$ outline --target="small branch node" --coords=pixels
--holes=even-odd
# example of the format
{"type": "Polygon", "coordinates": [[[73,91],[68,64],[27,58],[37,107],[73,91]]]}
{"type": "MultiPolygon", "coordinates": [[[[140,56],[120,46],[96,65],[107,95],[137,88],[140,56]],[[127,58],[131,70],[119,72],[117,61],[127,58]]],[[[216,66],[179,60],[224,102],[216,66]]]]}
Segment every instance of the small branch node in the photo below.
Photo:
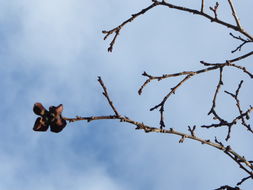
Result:
{"type": "Polygon", "coordinates": [[[215,5],[213,6],[215,7],[209,7],[212,12],[213,10],[214,16],[215,16],[213,21],[218,19],[217,12],[219,5],[219,4],[217,1],[215,5]]]}
{"type": "Polygon", "coordinates": [[[179,141],[179,143],[183,143],[185,139],[185,136],[183,134],[181,138],[179,141]]]}
{"type": "Polygon", "coordinates": [[[194,125],[192,129],[190,126],[188,126],[188,130],[191,134],[191,136],[195,137],[195,133],[196,125],[194,125]]]}

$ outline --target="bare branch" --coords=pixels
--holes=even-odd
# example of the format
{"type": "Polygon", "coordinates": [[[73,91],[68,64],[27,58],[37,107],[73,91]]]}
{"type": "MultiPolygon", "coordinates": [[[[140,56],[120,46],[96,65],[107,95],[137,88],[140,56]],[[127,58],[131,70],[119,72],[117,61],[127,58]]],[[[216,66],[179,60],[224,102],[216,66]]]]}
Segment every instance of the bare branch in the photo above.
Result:
{"type": "Polygon", "coordinates": [[[242,190],[238,187],[233,187],[226,185],[224,186],[222,186],[214,190],[242,190]]]}
{"type": "MultiPolygon", "coordinates": [[[[128,117],[119,115],[110,98],[105,85],[99,76],[98,81],[104,90],[103,94],[107,100],[110,106],[114,110],[115,115],[100,116],[80,117],[72,118],[68,118],[64,117],[63,119],[68,120],[66,121],[72,122],[84,120],[88,121],[88,122],[96,120],[120,120],[121,122],[125,122],[136,126],[135,130],[143,130],[147,133],[163,133],[175,135],[181,137],[179,141],[181,144],[186,139],[191,139],[197,141],[202,143],[200,144],[206,144],[222,151],[232,159],[246,172],[250,175],[250,177],[244,178],[239,182],[240,184],[244,181],[248,179],[253,176],[252,172],[253,168],[252,162],[247,160],[244,156],[242,156],[237,153],[229,146],[226,147],[220,142],[215,137],[215,143],[210,140],[206,140],[198,137],[194,134],[196,127],[195,125],[191,130],[191,127],[187,127],[191,134],[182,133],[171,128],[169,129],[165,129],[162,127],[158,128],[149,126],[142,122],[138,122],[133,120],[128,117]]],[[[171,89],[171,91],[160,104],[160,107],[163,108],[165,102],[168,97],[184,82],[190,78],[193,74],[188,74],[182,81],[178,83],[178,85],[171,89]]],[[[252,107],[243,113],[232,121],[234,123],[238,120],[249,115],[250,112],[253,111],[253,107],[252,107]]],[[[216,96],[222,83],[222,71],[223,67],[220,67],[220,78],[219,83],[217,86],[214,101],[215,103],[216,96]]],[[[241,86],[241,82],[236,91],[235,97],[238,96],[241,86]]],[[[213,108],[214,110],[215,106],[214,104],[213,108]]],[[[227,185],[222,187],[228,187],[227,185]]],[[[152,109],[156,109],[155,107],[152,109]]]]}
{"type": "Polygon", "coordinates": [[[182,11],[191,13],[202,16],[208,19],[212,22],[215,22],[222,25],[232,29],[239,32],[247,37],[253,41],[253,36],[252,36],[242,29],[237,26],[231,24],[224,21],[220,20],[217,18],[211,16],[203,12],[197,10],[184,7],[178,6],[168,3],[164,1],[158,3],[161,5],[166,6],[170,8],[175,9],[182,11]]]}
{"type": "MultiPolygon", "coordinates": [[[[242,160],[246,160],[245,159],[244,157],[243,156],[241,161],[241,158],[237,156],[239,155],[234,154],[230,154],[232,153],[228,151],[232,148],[229,146],[227,146],[225,151],[224,152],[224,153],[234,160],[239,166],[240,168],[253,177],[252,168],[253,166],[252,165],[246,166],[245,166],[241,163],[245,162],[242,160]],[[250,169],[246,168],[249,167],[250,167],[250,169]]],[[[247,164],[251,164],[248,162],[247,160],[247,164]]]]}
{"type": "Polygon", "coordinates": [[[81,121],[85,121],[90,122],[96,120],[105,120],[116,119],[119,117],[115,115],[109,115],[107,116],[94,116],[84,117],[76,116],[75,118],[71,118],[63,117],[64,120],[71,122],[81,121]]]}
{"type": "MultiPolygon", "coordinates": [[[[163,133],[172,134],[182,137],[190,139],[201,142],[202,144],[206,144],[223,151],[229,153],[235,157],[237,157],[239,161],[252,169],[253,169],[253,167],[251,163],[244,158],[246,157],[241,156],[234,151],[233,151],[230,146],[229,148],[224,146],[220,143],[216,143],[209,140],[205,140],[191,134],[191,135],[177,131],[171,128],[167,130],[165,129],[158,128],[152,127],[136,121],[132,120],[128,117],[119,115],[120,114],[115,114],[117,115],[103,116],[95,116],[85,117],[67,118],[65,117],[64,119],[70,122],[80,121],[81,120],[85,120],[89,122],[91,121],[105,119],[110,119],[112,120],[117,119],[123,122],[129,123],[136,126],[136,129],[141,130],[141,129],[147,132],[163,133]]],[[[102,87],[106,98],[110,106],[113,107],[109,96],[107,92],[106,87],[103,82],[100,76],[98,81],[102,87]]],[[[192,131],[194,131],[196,127],[193,127],[192,131]]],[[[115,113],[119,113],[116,110],[115,113]]]]}
{"type": "Polygon", "coordinates": [[[244,72],[248,75],[249,75],[250,78],[253,78],[253,74],[246,69],[245,67],[239,66],[235,64],[232,64],[233,61],[227,61],[224,63],[207,63],[203,61],[200,62],[200,63],[206,66],[217,66],[222,67],[229,66],[234,67],[238,69],[243,71],[244,72]]]}
{"type": "Polygon", "coordinates": [[[184,137],[183,135],[179,141],[179,143],[183,143],[185,139],[185,135],[184,137]]]}
{"type": "Polygon", "coordinates": [[[216,103],[216,99],[221,86],[222,85],[223,85],[222,77],[223,67],[220,67],[220,75],[218,85],[217,85],[215,93],[213,98],[212,105],[212,106],[208,114],[209,116],[212,112],[215,116],[215,117],[221,121],[223,121],[216,113],[214,109],[215,109],[216,103]]]}
{"type": "Polygon", "coordinates": [[[158,81],[168,78],[172,77],[176,77],[186,75],[191,75],[191,76],[210,71],[215,70],[221,67],[219,66],[221,65],[215,65],[215,66],[204,69],[199,70],[195,71],[185,71],[177,73],[171,74],[164,74],[161,76],[152,76],[148,74],[145,72],[141,75],[148,77],[148,78],[140,88],[138,91],[138,92],[140,96],[142,92],[144,87],[150,82],[153,80],[157,80],[158,81]]]}
{"type": "Polygon", "coordinates": [[[228,0],[228,2],[230,6],[232,13],[233,16],[236,22],[238,28],[242,29],[241,25],[240,24],[239,20],[236,13],[232,0],[228,0]]]}
{"type": "Polygon", "coordinates": [[[160,127],[161,129],[165,127],[164,120],[164,106],[168,98],[173,94],[175,94],[176,91],[182,84],[193,76],[194,75],[190,74],[188,75],[175,86],[176,87],[171,88],[171,90],[164,98],[161,103],[157,105],[150,109],[150,111],[152,111],[160,107],[160,117],[161,115],[160,120],[160,127]]]}
{"type": "Polygon", "coordinates": [[[242,42],[235,50],[231,51],[231,53],[235,53],[237,51],[241,51],[241,49],[244,45],[248,43],[252,43],[253,41],[249,39],[245,40],[247,39],[243,39],[241,36],[237,36],[233,35],[230,31],[229,35],[233,37],[233,38],[241,41],[242,42]]]}
{"type": "Polygon", "coordinates": [[[190,135],[195,136],[195,132],[196,126],[195,124],[192,129],[189,125],[188,127],[188,131],[192,134],[190,135]]]}
{"type": "MultiPolygon", "coordinates": [[[[252,36],[237,26],[231,24],[221,20],[215,17],[213,17],[203,12],[199,11],[195,9],[192,9],[184,7],[174,5],[170,3],[168,3],[164,1],[160,2],[158,2],[160,6],[161,5],[166,6],[172,9],[176,9],[182,11],[187,12],[198,15],[202,16],[208,19],[212,22],[215,22],[222,25],[232,29],[239,32],[244,35],[248,37],[249,39],[253,40],[253,36],[252,36]]],[[[215,5],[216,7],[217,5],[217,4],[215,5]]],[[[219,7],[215,8],[217,9],[219,7]]]]}
{"type": "Polygon", "coordinates": [[[116,116],[119,116],[120,115],[114,106],[112,101],[111,101],[107,92],[107,90],[101,78],[102,77],[98,77],[98,81],[102,87],[104,91],[103,94],[106,98],[110,106],[114,112],[116,116]]]}
{"type": "Polygon", "coordinates": [[[191,135],[177,131],[176,130],[171,128],[167,130],[168,129],[163,129],[152,127],[136,121],[132,120],[126,116],[122,116],[118,115],[119,116],[113,115],[115,116],[95,116],[87,117],[67,118],[63,118],[66,120],[72,122],[83,120],[90,121],[105,119],[112,119],[112,120],[116,119],[122,121],[120,122],[125,122],[131,124],[135,126],[137,130],[143,130],[146,132],[160,133],[171,134],[179,136],[182,138],[182,136],[185,140],[186,138],[194,140],[199,142],[202,144],[206,144],[213,147],[228,153],[231,155],[229,156],[233,155],[233,158],[236,158],[238,165],[240,162],[240,164],[244,163],[246,167],[248,167],[252,170],[253,170],[253,166],[250,162],[246,160],[244,156],[241,156],[237,153],[230,147],[229,148],[224,146],[220,143],[216,143],[209,140],[202,139],[196,136],[191,135]]]}
{"type": "Polygon", "coordinates": [[[107,31],[108,30],[103,30],[102,33],[106,34],[104,38],[105,41],[107,38],[108,37],[114,33],[115,33],[113,39],[110,44],[109,48],[108,49],[109,52],[112,52],[113,48],[113,47],[118,36],[121,30],[126,24],[131,22],[139,16],[146,13],[149,10],[158,5],[158,2],[154,1],[153,2],[150,6],[149,6],[143,9],[139,12],[135,14],[131,14],[133,15],[128,19],[123,22],[123,23],[116,27],[112,29],[107,31]]]}
{"type": "Polygon", "coordinates": [[[253,51],[250,52],[246,54],[233,59],[227,61],[231,63],[239,61],[248,57],[252,55],[253,55],[253,51]]]}
{"type": "Polygon", "coordinates": [[[243,71],[245,73],[252,79],[253,78],[253,74],[246,69],[246,67],[242,67],[231,63],[229,62],[228,62],[223,65],[225,66],[229,66],[234,67],[238,69],[243,71]]]}
{"type": "Polygon", "coordinates": [[[222,67],[225,66],[229,66],[234,67],[241,70],[251,77],[252,78],[253,78],[253,74],[246,69],[245,67],[239,66],[235,64],[231,64],[233,63],[244,59],[249,57],[249,56],[253,55],[253,51],[250,52],[246,54],[230,60],[228,60],[223,63],[209,63],[202,61],[199,62],[205,66],[218,66],[222,67]]]}
{"type": "Polygon", "coordinates": [[[222,142],[220,140],[219,142],[216,136],[215,138],[215,142],[221,145],[222,146],[224,146],[222,142]]]}
{"type": "Polygon", "coordinates": [[[224,146],[220,143],[216,143],[209,140],[202,139],[198,137],[184,133],[175,130],[171,128],[167,130],[165,129],[158,128],[152,127],[136,121],[132,120],[126,116],[122,116],[118,115],[119,116],[113,115],[115,116],[94,116],[88,117],[68,118],[64,118],[65,120],[73,122],[83,120],[91,121],[103,119],[115,119],[119,120],[123,122],[129,123],[135,126],[137,130],[144,130],[144,131],[149,133],[151,132],[156,133],[160,133],[171,134],[179,136],[184,139],[188,138],[197,141],[202,143],[200,144],[206,144],[213,147],[223,151],[227,153],[231,157],[235,160],[240,167],[249,167],[252,171],[253,170],[253,166],[250,162],[246,160],[244,156],[241,156],[237,153],[230,147],[229,148],[224,146]],[[246,165],[244,166],[242,164],[242,163],[246,165]]]}
{"type": "Polygon", "coordinates": [[[238,181],[237,185],[240,185],[247,180],[251,178],[252,178],[251,174],[250,176],[243,178],[239,183],[238,181]]]}
{"type": "Polygon", "coordinates": [[[214,13],[215,19],[217,20],[218,19],[217,12],[219,5],[219,4],[217,1],[214,7],[209,7],[211,11],[212,10],[214,13]]]}
{"type": "MultiPolygon", "coordinates": [[[[224,92],[232,96],[232,98],[234,98],[236,102],[236,105],[241,116],[243,113],[243,112],[241,108],[239,98],[238,99],[239,92],[243,83],[243,79],[239,84],[237,89],[235,93],[236,94],[234,94],[230,92],[226,91],[224,92]]],[[[241,117],[242,123],[242,125],[246,127],[248,130],[249,131],[252,133],[253,133],[253,131],[250,126],[250,124],[246,124],[245,118],[243,116],[241,117]]],[[[248,115],[245,115],[245,117],[248,117],[248,115]]]]}
{"type": "MultiPolygon", "coordinates": [[[[167,78],[174,77],[185,76],[177,85],[170,89],[169,93],[164,97],[160,103],[150,109],[150,111],[157,109],[159,109],[160,115],[160,127],[153,127],[131,119],[125,116],[120,115],[110,98],[105,85],[100,77],[98,77],[98,81],[103,89],[103,94],[114,113],[113,115],[82,117],[70,118],[62,118],[70,122],[73,122],[83,120],[90,122],[91,121],[104,119],[105,120],[118,120],[122,122],[128,123],[134,126],[136,130],[142,130],[146,133],[163,133],[175,135],[180,137],[179,143],[183,143],[187,139],[191,139],[218,149],[222,151],[236,163],[240,168],[246,172],[249,176],[241,179],[242,180],[236,184],[240,185],[245,181],[253,177],[253,168],[252,161],[248,161],[245,157],[240,155],[229,146],[224,146],[222,142],[215,137],[214,141],[203,139],[195,135],[196,126],[192,127],[188,126],[188,134],[180,132],[172,128],[165,130],[164,113],[165,104],[171,95],[174,94],[179,87],[188,80],[195,75],[219,69],[219,79],[212,100],[211,108],[207,115],[212,114],[214,119],[219,122],[208,125],[202,125],[203,128],[208,128],[227,127],[228,129],[227,135],[225,139],[227,142],[231,135],[232,128],[239,120],[252,134],[253,132],[249,124],[245,121],[250,118],[249,114],[253,111],[253,106],[244,111],[242,110],[238,96],[243,83],[242,80],[234,93],[224,91],[234,99],[235,99],[237,108],[239,112],[238,116],[229,121],[219,116],[215,109],[216,107],[218,94],[223,84],[223,67],[232,67],[240,70],[250,77],[252,79],[253,75],[249,70],[244,67],[235,64],[235,63],[252,55],[253,51],[230,60],[227,60],[222,63],[208,63],[203,61],[199,62],[208,68],[192,71],[185,71],[172,74],[165,74],[161,76],[153,76],[144,72],[142,75],[147,78],[138,91],[139,95],[141,95],[144,89],[151,81],[155,80],[159,81],[167,78]]],[[[108,48],[111,53],[122,28],[140,16],[157,6],[163,6],[183,12],[186,12],[201,16],[213,22],[221,25],[238,32],[243,35],[243,37],[230,34],[233,38],[240,41],[240,45],[231,52],[234,53],[241,50],[245,44],[253,42],[253,36],[243,29],[240,23],[234,6],[232,0],[228,0],[229,5],[236,24],[232,24],[224,21],[218,18],[218,11],[219,5],[218,1],[213,7],[209,7],[213,14],[204,13],[205,1],[201,0],[201,5],[200,10],[190,8],[182,6],[178,6],[165,1],[152,0],[152,3],[147,7],[136,13],[116,27],[110,30],[101,31],[105,34],[104,39],[105,40],[112,35],[112,39],[108,48]]],[[[226,185],[216,189],[223,190],[240,190],[239,186],[233,187],[226,185]]]]}
{"type": "MultiPolygon", "coordinates": [[[[203,125],[200,127],[205,128],[216,128],[220,127],[227,126],[229,130],[228,133],[226,140],[228,140],[230,138],[231,126],[236,124],[238,120],[240,120],[244,117],[249,117],[249,114],[253,111],[253,107],[250,107],[249,109],[233,119],[231,122],[229,122],[223,119],[219,118],[219,116],[216,116],[217,115],[215,111],[214,113],[216,118],[217,119],[221,122],[220,123],[207,125],[203,125]]],[[[251,129],[247,129],[251,132],[253,131],[251,129]]]]}
{"type": "Polygon", "coordinates": [[[195,71],[185,71],[177,73],[169,74],[164,74],[161,76],[153,76],[145,72],[141,75],[148,77],[148,78],[143,84],[138,91],[138,94],[141,95],[145,86],[149,84],[150,82],[154,80],[161,81],[161,80],[173,77],[176,77],[184,75],[195,75],[207,72],[218,69],[222,67],[228,66],[237,68],[237,69],[241,70],[247,74],[251,78],[253,78],[253,74],[250,72],[244,67],[233,64],[233,62],[236,62],[246,58],[252,55],[253,55],[253,51],[242,56],[229,60],[228,60],[223,63],[209,63],[202,61],[200,61],[200,63],[206,66],[213,66],[206,69],[203,69],[195,71]]]}
{"type": "Polygon", "coordinates": [[[220,79],[218,84],[216,88],[215,94],[213,99],[213,103],[211,109],[208,114],[208,115],[212,113],[213,114],[215,119],[219,120],[219,123],[217,124],[205,125],[200,126],[203,128],[210,128],[214,127],[215,128],[219,127],[226,126],[228,127],[228,131],[227,136],[225,140],[228,141],[230,137],[231,131],[232,126],[236,124],[239,119],[243,120],[242,121],[242,124],[251,132],[253,132],[250,126],[251,125],[246,124],[244,117],[248,116],[251,111],[252,111],[252,107],[249,108],[244,114],[242,110],[241,111],[240,102],[238,98],[238,95],[243,82],[244,81],[239,82],[241,83],[239,84],[235,94],[229,93],[231,92],[226,91],[224,92],[230,95],[236,100],[236,104],[238,108],[240,115],[234,119],[230,122],[227,121],[223,119],[217,114],[215,110],[216,102],[216,98],[219,91],[221,85],[223,84],[222,79],[222,68],[220,71],[220,79]]]}
{"type": "Polygon", "coordinates": [[[201,11],[203,14],[204,10],[204,0],[201,0],[201,11]]]}
{"type": "MultiPolygon", "coordinates": [[[[126,20],[116,27],[110,30],[104,30],[101,32],[105,34],[104,40],[105,40],[111,35],[114,33],[114,35],[113,40],[112,40],[108,49],[109,52],[112,52],[115,42],[122,28],[127,24],[131,22],[139,16],[144,14],[153,8],[159,5],[164,6],[181,11],[190,13],[202,16],[208,19],[212,22],[214,22],[222,25],[239,32],[247,37],[252,41],[253,41],[253,37],[241,28],[232,24],[228,23],[217,18],[217,10],[219,5],[217,1],[216,5],[212,9],[210,6],[210,9],[214,11],[215,15],[214,17],[207,14],[203,12],[202,7],[200,11],[198,10],[180,6],[174,5],[170,3],[163,1],[152,0],[153,3],[149,6],[143,9],[137,13],[132,15],[129,19],[126,20]]],[[[202,1],[202,6],[204,6],[204,1],[202,1]]]]}

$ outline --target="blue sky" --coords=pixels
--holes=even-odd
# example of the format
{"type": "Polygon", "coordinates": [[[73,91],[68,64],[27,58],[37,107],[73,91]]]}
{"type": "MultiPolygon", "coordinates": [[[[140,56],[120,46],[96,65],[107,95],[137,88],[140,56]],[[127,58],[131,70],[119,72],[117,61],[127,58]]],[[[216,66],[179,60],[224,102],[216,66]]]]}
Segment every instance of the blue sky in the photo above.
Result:
{"type": "MultiPolygon", "coordinates": [[[[16,0],[10,1],[0,0],[0,86],[1,90],[0,97],[0,123],[1,129],[0,148],[0,189],[16,190],[21,189],[30,190],[34,189],[43,190],[67,189],[84,190],[173,189],[192,189],[196,190],[213,189],[226,184],[233,185],[246,175],[233,162],[218,150],[187,140],[182,144],[178,143],[179,138],[171,135],[153,134],[146,134],[141,131],[135,131],[133,126],[115,121],[95,121],[90,123],[80,122],[68,124],[62,133],[35,133],[32,129],[36,117],[32,111],[33,104],[40,101],[46,106],[64,104],[63,116],[69,117],[112,114],[111,110],[102,94],[102,90],[97,81],[97,76],[101,76],[115,105],[121,114],[141,122],[158,127],[160,113],[148,111],[151,107],[159,103],[168,90],[177,83],[180,79],[169,79],[159,82],[153,82],[145,88],[142,97],[137,94],[138,89],[145,79],[140,75],[145,71],[154,75],[201,69],[200,61],[221,62],[250,51],[252,46],[244,46],[243,51],[233,55],[229,52],[238,46],[238,41],[233,40],[228,34],[230,30],[199,17],[161,7],[157,7],[128,25],[122,30],[112,53],[106,52],[110,40],[104,41],[101,31],[111,29],[136,12],[149,5],[151,1],[83,0],[16,0]]],[[[182,86],[166,105],[166,123],[168,128],[172,127],[183,132],[187,132],[187,126],[206,124],[211,121],[207,114],[211,106],[211,101],[218,79],[219,73],[216,71],[194,77],[182,86]]],[[[251,81],[239,71],[225,67],[223,90],[235,91],[241,79],[245,80],[240,96],[244,110],[253,103],[250,95],[253,89],[251,81]]],[[[253,159],[252,146],[252,135],[236,126],[232,133],[233,139],[229,142],[235,150],[249,158],[253,159]]],[[[253,2],[247,1],[235,5],[242,24],[249,32],[253,30],[253,25],[250,15],[253,2]]],[[[221,93],[218,98],[218,111],[227,118],[237,115],[237,110],[231,97],[221,93]]],[[[197,136],[214,139],[214,136],[226,137],[226,129],[213,130],[197,129],[197,136]]],[[[225,20],[233,22],[230,11],[225,3],[220,3],[219,16],[225,20]]],[[[240,62],[252,72],[253,68],[251,63],[253,58],[240,62]]],[[[191,7],[199,7],[199,2],[191,3],[180,0],[180,4],[186,3],[191,7]]],[[[242,187],[246,189],[252,188],[252,181],[247,181],[242,187]]]]}

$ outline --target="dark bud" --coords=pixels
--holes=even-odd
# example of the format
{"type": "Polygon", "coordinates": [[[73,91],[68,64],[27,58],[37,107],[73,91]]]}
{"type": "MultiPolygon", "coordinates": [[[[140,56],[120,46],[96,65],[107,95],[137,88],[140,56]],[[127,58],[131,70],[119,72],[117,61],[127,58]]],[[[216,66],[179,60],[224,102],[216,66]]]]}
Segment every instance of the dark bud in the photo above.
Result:
{"type": "Polygon", "coordinates": [[[51,106],[49,107],[49,111],[52,117],[56,117],[62,114],[63,109],[63,105],[61,103],[59,106],[55,107],[56,106],[51,106]]]}
{"type": "Polygon", "coordinates": [[[38,117],[35,122],[33,129],[35,131],[41,131],[42,132],[47,131],[47,130],[49,126],[49,125],[43,118],[39,117],[38,117]]]}
{"type": "Polygon", "coordinates": [[[66,120],[63,119],[61,114],[62,114],[63,109],[63,105],[61,103],[59,106],[55,107],[56,106],[52,106],[49,108],[50,118],[50,130],[53,132],[58,133],[62,131],[65,127],[67,123],[66,120]]]}
{"type": "Polygon", "coordinates": [[[48,111],[45,109],[41,103],[35,103],[33,109],[34,113],[41,116],[45,116],[48,111]]]}
{"type": "Polygon", "coordinates": [[[58,117],[54,119],[53,120],[50,124],[50,130],[53,132],[58,133],[62,131],[65,127],[67,123],[66,120],[64,120],[61,116],[59,117],[58,117]]]}
{"type": "Polygon", "coordinates": [[[249,120],[250,118],[249,114],[247,113],[246,115],[246,119],[249,120]]]}

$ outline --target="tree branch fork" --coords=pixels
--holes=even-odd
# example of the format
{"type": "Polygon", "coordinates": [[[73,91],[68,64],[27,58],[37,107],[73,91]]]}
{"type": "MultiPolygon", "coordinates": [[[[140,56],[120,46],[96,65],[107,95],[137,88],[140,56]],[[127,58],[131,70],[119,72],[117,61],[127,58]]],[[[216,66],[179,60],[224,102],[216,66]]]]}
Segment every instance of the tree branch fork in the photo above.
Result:
{"type": "MultiPolygon", "coordinates": [[[[136,130],[142,130],[147,133],[157,133],[170,134],[175,135],[181,137],[178,143],[182,143],[186,140],[184,139],[189,139],[200,142],[201,144],[205,144],[215,148],[221,151],[222,151],[238,164],[240,168],[241,168],[251,177],[247,177],[247,179],[252,178],[253,178],[253,167],[252,162],[247,160],[244,156],[242,156],[236,152],[229,146],[225,146],[219,141],[218,141],[216,137],[214,142],[209,139],[203,139],[199,137],[198,138],[195,134],[196,125],[192,129],[189,125],[188,128],[189,134],[181,132],[178,131],[172,128],[168,129],[154,127],[147,125],[142,122],[140,122],[133,120],[126,116],[122,116],[117,110],[108,94],[107,89],[101,77],[98,77],[98,81],[101,86],[103,89],[103,94],[105,97],[109,105],[114,113],[114,115],[96,116],[83,117],[77,116],[75,118],[71,118],[63,117],[66,121],[72,122],[81,121],[85,121],[89,122],[97,120],[118,120],[122,122],[128,123],[135,127],[136,130]]],[[[253,110],[252,106],[251,109],[247,111],[249,112],[253,111],[253,110]]],[[[237,89],[237,96],[239,92],[239,89],[237,89]]],[[[246,114],[245,112],[244,115],[246,114]]]]}
{"type": "MultiPolygon", "coordinates": [[[[240,70],[251,79],[253,79],[253,74],[245,67],[241,66],[236,63],[253,55],[253,51],[220,63],[210,63],[203,61],[200,62],[204,68],[193,71],[185,71],[169,74],[164,74],[160,76],[154,76],[145,72],[142,74],[146,79],[137,92],[141,95],[145,87],[154,80],[159,81],[175,77],[184,77],[181,81],[171,88],[161,101],[161,102],[151,108],[150,111],[158,110],[160,113],[160,126],[156,127],[150,126],[142,122],[133,120],[128,117],[121,114],[114,105],[110,97],[106,87],[101,77],[98,77],[98,81],[103,90],[103,94],[113,112],[111,115],[93,116],[83,117],[77,116],[73,118],[63,117],[63,119],[69,122],[85,121],[90,122],[97,120],[117,120],[121,122],[128,123],[137,130],[141,130],[147,133],[159,133],[175,135],[179,137],[179,143],[183,143],[187,138],[215,148],[223,152],[237,164],[242,170],[246,172],[247,176],[241,179],[236,185],[240,185],[248,179],[253,179],[253,162],[247,159],[232,149],[230,145],[226,146],[215,137],[214,141],[196,136],[196,126],[192,127],[188,126],[188,133],[184,133],[172,128],[165,129],[164,115],[165,105],[169,98],[184,84],[194,76],[212,71],[218,71],[218,80],[212,100],[212,104],[208,115],[212,115],[216,122],[212,124],[199,126],[203,128],[208,128],[227,127],[228,131],[226,139],[227,142],[231,137],[232,127],[236,125],[238,121],[251,133],[253,134],[250,124],[246,123],[250,119],[250,114],[253,110],[252,105],[246,110],[243,111],[240,104],[239,94],[243,84],[243,81],[240,82],[235,92],[224,91],[227,95],[231,96],[234,100],[238,110],[238,116],[231,121],[228,121],[219,115],[216,110],[216,100],[224,84],[223,80],[224,68],[229,67],[240,70]]],[[[219,18],[219,4],[217,1],[213,7],[209,7],[209,11],[211,11],[213,15],[207,13],[205,9],[205,0],[200,0],[200,9],[193,9],[172,4],[168,1],[164,1],[152,0],[150,5],[136,13],[116,27],[110,30],[103,30],[104,40],[108,39],[109,36],[113,36],[108,48],[108,52],[112,52],[117,39],[122,29],[128,24],[147,12],[158,6],[163,6],[183,12],[191,13],[203,17],[212,22],[219,24],[241,34],[237,36],[230,32],[229,35],[234,39],[240,41],[240,45],[230,52],[233,53],[240,51],[247,44],[253,42],[253,36],[243,29],[232,0],[227,0],[235,23],[235,25],[224,21],[219,18]]],[[[239,187],[231,187],[226,185],[216,189],[224,189],[239,190],[239,187]]]]}
{"type": "Polygon", "coordinates": [[[230,33],[230,34],[233,38],[243,42],[231,52],[234,53],[237,51],[241,51],[241,49],[245,44],[253,42],[253,36],[244,30],[240,23],[239,19],[235,10],[232,0],[228,0],[231,10],[231,14],[235,20],[235,24],[232,24],[222,20],[218,18],[218,12],[219,4],[217,1],[214,6],[209,8],[214,14],[214,16],[211,15],[205,12],[204,8],[204,0],[201,1],[201,6],[200,10],[175,5],[164,0],[160,1],[156,0],[152,0],[150,5],[140,11],[136,13],[131,15],[131,17],[127,19],[119,25],[116,27],[110,30],[103,30],[102,33],[105,34],[104,40],[106,40],[110,35],[114,35],[112,39],[108,48],[108,52],[112,52],[116,41],[122,29],[128,24],[136,19],[140,16],[151,10],[156,7],[160,6],[164,6],[173,9],[189,13],[203,17],[214,23],[216,23],[226,27],[245,36],[245,38],[244,38],[240,36],[236,36],[230,33]]]}
{"type": "MultiPolygon", "coordinates": [[[[253,74],[245,67],[241,66],[235,63],[252,56],[253,52],[252,51],[245,54],[224,62],[222,63],[208,63],[204,61],[199,62],[207,68],[194,71],[186,71],[170,74],[166,74],[159,76],[154,76],[144,72],[142,75],[147,78],[138,91],[139,96],[143,93],[143,89],[150,83],[155,80],[160,81],[168,78],[185,76],[176,86],[171,88],[167,95],[165,95],[161,102],[150,109],[150,111],[158,109],[160,113],[160,128],[155,128],[118,115],[114,115],[115,119],[119,119],[120,121],[130,123],[136,126],[136,129],[141,129],[147,132],[153,132],[173,134],[181,137],[179,141],[182,144],[186,138],[201,142],[202,144],[206,144],[216,148],[222,151],[237,163],[241,169],[242,169],[249,175],[236,184],[240,185],[245,181],[253,178],[252,171],[253,171],[252,162],[246,160],[245,157],[241,156],[232,150],[230,146],[224,146],[216,137],[214,142],[196,137],[195,132],[196,126],[192,127],[188,127],[190,134],[181,133],[172,128],[168,129],[165,129],[164,114],[165,104],[171,95],[175,94],[180,87],[194,76],[212,71],[219,70],[219,79],[213,96],[212,105],[208,115],[212,115],[216,123],[208,125],[202,125],[201,128],[207,128],[228,127],[228,132],[225,140],[228,141],[231,137],[232,127],[236,125],[239,120],[241,123],[249,132],[253,133],[253,131],[247,121],[250,117],[249,115],[253,110],[252,105],[245,111],[242,110],[239,98],[239,92],[244,81],[241,81],[235,93],[229,92],[225,90],[224,92],[229,95],[234,99],[238,109],[239,115],[231,121],[228,121],[219,115],[216,110],[216,100],[224,84],[223,79],[224,67],[231,67],[241,71],[252,79],[253,79],[253,74]]],[[[242,35],[235,35],[231,32],[228,34],[234,39],[239,41],[241,43],[230,53],[235,53],[242,50],[245,45],[253,42],[253,36],[246,31],[244,29],[241,24],[232,0],[227,0],[231,11],[231,14],[235,23],[229,23],[219,18],[219,10],[220,4],[217,2],[208,9],[213,13],[213,15],[209,14],[205,8],[205,0],[200,0],[200,9],[193,9],[186,7],[176,5],[164,0],[159,1],[157,0],[151,0],[151,4],[137,13],[136,14],[132,14],[130,18],[126,20],[116,27],[110,30],[104,30],[105,37],[105,41],[110,35],[114,35],[112,40],[108,48],[108,52],[112,52],[113,48],[121,30],[128,24],[147,12],[158,6],[163,6],[183,12],[186,12],[203,17],[212,22],[228,28],[233,31],[242,35]]],[[[238,187],[223,186],[218,189],[240,190],[238,187]]]]}

